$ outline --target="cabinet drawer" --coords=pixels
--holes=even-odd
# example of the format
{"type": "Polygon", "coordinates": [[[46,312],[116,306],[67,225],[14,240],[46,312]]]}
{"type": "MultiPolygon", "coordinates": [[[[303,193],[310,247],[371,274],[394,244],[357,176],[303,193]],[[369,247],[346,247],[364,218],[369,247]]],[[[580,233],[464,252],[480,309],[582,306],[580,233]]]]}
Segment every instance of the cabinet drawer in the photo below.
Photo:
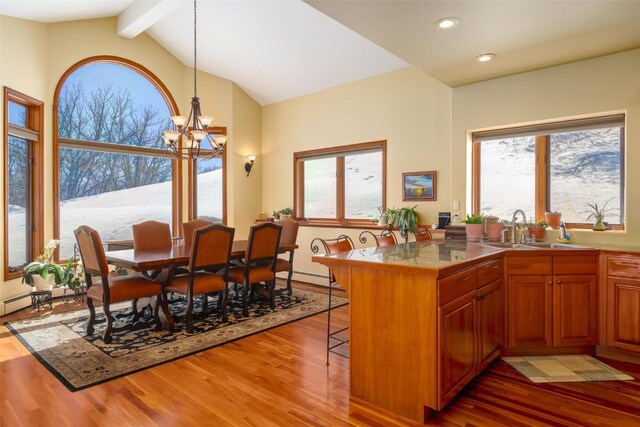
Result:
{"type": "Polygon", "coordinates": [[[478,265],[477,270],[477,281],[479,287],[489,283],[495,280],[503,277],[504,271],[504,264],[503,259],[498,259],[478,265]]]}
{"type": "Polygon", "coordinates": [[[640,257],[609,256],[607,259],[607,275],[610,276],[634,278],[640,278],[640,257]]]}
{"type": "Polygon", "coordinates": [[[507,259],[508,273],[509,276],[514,275],[552,275],[552,257],[548,256],[525,256],[523,257],[510,257],[507,259]]]}
{"type": "Polygon", "coordinates": [[[553,256],[553,274],[596,274],[598,261],[596,256],[553,256]]]}
{"type": "Polygon", "coordinates": [[[472,268],[468,269],[439,280],[438,304],[441,306],[477,288],[477,273],[476,266],[472,268]]]}

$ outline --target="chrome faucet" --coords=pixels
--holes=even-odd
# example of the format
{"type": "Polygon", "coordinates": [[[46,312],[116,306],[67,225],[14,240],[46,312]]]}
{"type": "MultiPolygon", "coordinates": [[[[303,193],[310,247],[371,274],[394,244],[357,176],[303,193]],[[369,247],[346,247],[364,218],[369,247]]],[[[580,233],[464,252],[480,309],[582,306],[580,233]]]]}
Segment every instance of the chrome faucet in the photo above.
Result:
{"type": "MultiPolygon", "coordinates": [[[[514,213],[512,218],[511,235],[511,243],[515,244],[516,242],[516,222],[517,214],[521,212],[525,228],[527,224],[525,214],[522,209],[517,209],[514,213]]],[[[520,239],[521,243],[526,243],[526,238],[524,233],[524,227],[523,229],[520,234],[520,239]]]]}

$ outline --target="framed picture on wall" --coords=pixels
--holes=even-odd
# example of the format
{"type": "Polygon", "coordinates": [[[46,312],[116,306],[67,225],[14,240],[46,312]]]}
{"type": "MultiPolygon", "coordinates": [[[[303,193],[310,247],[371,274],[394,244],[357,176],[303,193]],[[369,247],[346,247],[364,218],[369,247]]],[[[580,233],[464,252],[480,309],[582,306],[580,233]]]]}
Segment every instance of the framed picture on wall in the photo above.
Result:
{"type": "Polygon", "coordinates": [[[402,177],[403,189],[403,201],[436,201],[436,171],[427,171],[425,172],[419,172],[403,173],[402,177]]]}

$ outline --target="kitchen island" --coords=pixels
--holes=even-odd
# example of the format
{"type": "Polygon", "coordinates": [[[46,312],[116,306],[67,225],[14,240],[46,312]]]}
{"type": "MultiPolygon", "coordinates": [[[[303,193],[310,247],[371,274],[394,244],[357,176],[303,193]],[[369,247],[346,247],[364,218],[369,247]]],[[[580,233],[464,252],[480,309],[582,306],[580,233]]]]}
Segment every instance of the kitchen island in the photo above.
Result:
{"type": "Polygon", "coordinates": [[[329,267],[341,285],[346,288],[350,301],[350,400],[353,405],[387,419],[397,419],[414,424],[424,424],[432,409],[439,410],[501,351],[504,329],[503,279],[504,275],[503,250],[462,241],[458,242],[414,242],[392,246],[367,248],[342,253],[314,256],[312,260],[329,267]]]}

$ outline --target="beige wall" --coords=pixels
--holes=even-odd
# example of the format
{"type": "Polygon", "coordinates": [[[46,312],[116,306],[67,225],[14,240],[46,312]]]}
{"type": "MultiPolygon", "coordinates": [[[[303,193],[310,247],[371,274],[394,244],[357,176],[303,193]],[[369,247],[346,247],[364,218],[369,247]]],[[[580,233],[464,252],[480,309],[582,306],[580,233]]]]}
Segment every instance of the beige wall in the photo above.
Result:
{"type": "MultiPolygon", "coordinates": [[[[640,240],[640,169],[634,166],[640,158],[640,89],[640,49],[622,53],[502,78],[453,89],[453,125],[452,138],[453,178],[452,198],[467,201],[466,208],[470,209],[468,180],[469,131],[490,128],[623,111],[626,115],[626,189],[625,193],[626,230],[622,232],[611,232],[599,233],[588,230],[571,232],[575,242],[596,243],[637,244],[640,240]]],[[[556,238],[555,233],[548,232],[547,238],[556,238]]]]}
{"type": "MultiPolygon", "coordinates": [[[[334,88],[310,95],[263,107],[263,161],[262,210],[268,213],[293,205],[293,153],[297,151],[387,139],[387,206],[417,206],[423,224],[437,222],[437,212],[450,210],[451,166],[450,137],[451,121],[451,89],[416,68],[406,68],[401,70],[334,88]],[[401,189],[402,172],[437,170],[437,202],[402,202],[401,189]]],[[[310,242],[315,237],[334,237],[344,232],[355,238],[362,230],[355,230],[309,227],[301,227],[298,239],[300,249],[296,252],[295,271],[326,275],[326,268],[310,262],[310,242]]],[[[309,276],[296,276],[298,280],[313,281],[309,276]]]]}
{"type": "MultiPolygon", "coordinates": [[[[44,229],[45,241],[53,237],[53,190],[52,142],[52,104],[55,88],[60,78],[73,65],[84,58],[101,55],[113,55],[131,60],[145,67],[158,77],[166,86],[176,102],[181,113],[188,112],[193,91],[193,71],[191,67],[185,66],[144,33],[132,40],[117,36],[115,18],[111,18],[51,24],[41,24],[0,15],[0,85],[10,87],[44,102],[45,122],[44,140],[45,150],[44,178],[45,182],[45,225],[44,229]]],[[[215,117],[214,125],[227,126],[229,135],[228,149],[235,153],[249,146],[253,152],[260,153],[260,107],[230,81],[205,73],[198,73],[198,92],[204,112],[215,117]],[[240,141],[236,144],[233,136],[237,131],[240,141]],[[240,117],[234,124],[234,116],[240,117]]],[[[260,206],[255,197],[245,192],[241,192],[235,196],[234,204],[240,216],[228,215],[229,223],[246,230],[250,223],[246,212],[260,206]]],[[[0,316],[5,306],[2,301],[29,291],[29,287],[21,284],[19,279],[0,283],[0,316]]],[[[238,166],[241,160],[235,160],[227,163],[227,173],[232,183],[238,180],[233,178],[244,166],[238,166]]],[[[261,175],[257,173],[251,177],[254,187],[261,188],[261,175]]],[[[183,214],[186,219],[186,191],[184,191],[184,207],[183,214]]],[[[0,181],[2,196],[4,200],[4,182],[0,181]]],[[[4,230],[0,229],[0,239],[4,239],[4,230]]],[[[187,182],[185,174],[184,184],[186,189],[187,182]]]]}

